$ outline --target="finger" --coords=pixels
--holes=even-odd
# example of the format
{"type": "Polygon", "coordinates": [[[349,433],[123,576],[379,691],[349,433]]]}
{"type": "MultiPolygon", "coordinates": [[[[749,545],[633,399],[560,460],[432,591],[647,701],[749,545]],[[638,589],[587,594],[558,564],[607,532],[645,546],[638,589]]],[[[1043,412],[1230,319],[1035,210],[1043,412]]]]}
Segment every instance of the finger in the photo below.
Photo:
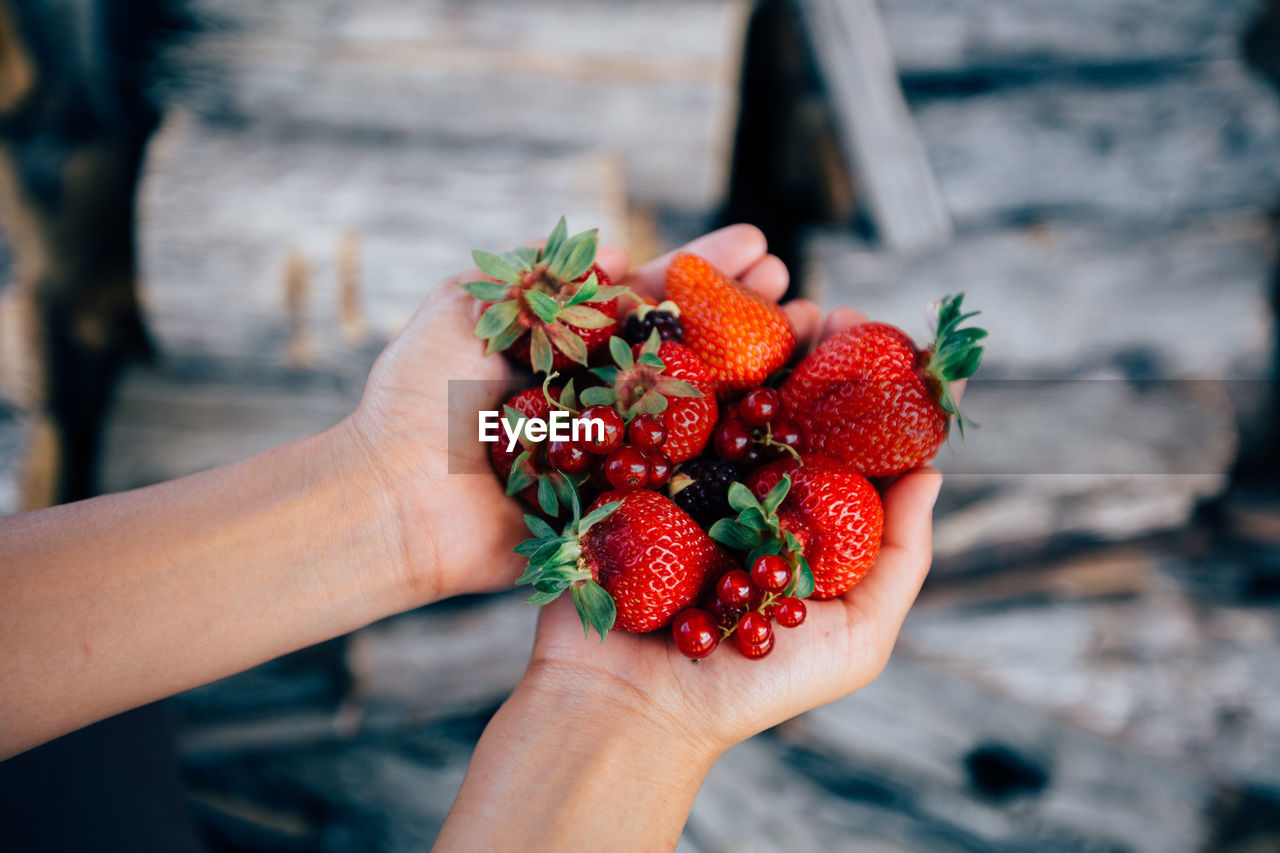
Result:
{"type": "Polygon", "coordinates": [[[864,613],[873,613],[882,625],[892,629],[890,636],[894,635],[920,590],[932,560],[932,510],[942,483],[941,473],[933,467],[924,467],[903,475],[884,494],[885,520],[881,548],[876,563],[863,581],[846,595],[846,600],[855,605],[864,613]]]}
{"type": "Polygon", "coordinates": [[[612,282],[619,283],[625,278],[630,266],[629,254],[624,248],[608,245],[601,245],[598,250],[595,263],[602,269],[612,282]]]}
{"type": "Polygon", "coordinates": [[[753,225],[731,225],[708,234],[694,240],[682,247],[652,260],[633,271],[629,284],[638,293],[657,299],[663,296],[666,269],[677,253],[682,252],[697,254],[728,274],[736,277],[766,255],[767,244],[763,233],[753,225]]]}
{"type": "Polygon", "coordinates": [[[781,260],[773,255],[765,255],[742,273],[739,279],[744,286],[762,296],[775,302],[779,302],[786,291],[790,278],[789,272],[781,260]]]}
{"type": "Polygon", "coordinates": [[[819,337],[819,342],[843,331],[851,327],[867,321],[867,317],[862,312],[847,306],[841,306],[832,310],[827,317],[819,337]]]}
{"type": "Polygon", "coordinates": [[[963,396],[967,383],[967,379],[963,379],[961,380],[957,380],[950,383],[950,389],[957,403],[960,401],[963,396]]]}
{"type": "Polygon", "coordinates": [[[795,299],[782,306],[784,310],[788,315],[797,334],[797,348],[802,352],[807,350],[815,337],[822,322],[821,310],[814,303],[806,299],[795,299]]]}

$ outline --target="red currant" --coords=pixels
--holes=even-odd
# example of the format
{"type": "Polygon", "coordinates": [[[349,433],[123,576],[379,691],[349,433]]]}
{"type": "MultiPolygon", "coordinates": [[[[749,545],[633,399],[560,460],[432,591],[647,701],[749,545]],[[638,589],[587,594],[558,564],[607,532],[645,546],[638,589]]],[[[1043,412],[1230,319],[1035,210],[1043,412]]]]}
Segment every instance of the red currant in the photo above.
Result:
{"type": "Polygon", "coordinates": [[[775,615],[777,622],[784,627],[796,627],[803,623],[807,614],[807,608],[802,600],[791,597],[785,597],[778,600],[775,615]]]}
{"type": "Polygon", "coordinates": [[[581,433],[579,443],[585,449],[594,454],[605,455],[614,451],[622,444],[625,431],[625,426],[622,416],[611,406],[599,404],[585,408],[578,419],[585,421],[580,428],[581,433]],[[598,421],[603,427],[603,436],[600,427],[588,421],[598,421]]]}
{"type": "Polygon", "coordinates": [[[704,658],[713,652],[719,644],[720,633],[711,614],[701,609],[691,608],[677,614],[672,623],[672,631],[677,649],[685,656],[694,659],[704,658]]]}
{"type": "Polygon", "coordinates": [[[711,609],[714,619],[719,626],[727,630],[732,629],[736,626],[739,620],[745,612],[745,608],[726,605],[717,597],[713,603],[711,609]]]}
{"type": "Polygon", "coordinates": [[[744,607],[749,602],[752,592],[751,579],[747,572],[740,569],[735,569],[727,572],[721,577],[716,587],[717,600],[730,607],[744,607]]]}
{"type": "Polygon", "coordinates": [[[752,645],[742,641],[740,633],[734,633],[733,638],[734,646],[743,656],[749,659],[760,659],[766,656],[771,652],[774,645],[774,635],[771,630],[764,643],[757,645],[752,645]]]}
{"type": "Polygon", "coordinates": [[[752,438],[749,430],[740,419],[722,420],[717,426],[714,435],[714,443],[716,454],[722,458],[731,461],[741,459],[751,446],[752,438]]]}
{"type": "Polygon", "coordinates": [[[669,458],[661,450],[646,450],[644,454],[648,463],[648,478],[647,487],[656,488],[664,486],[669,482],[673,467],[669,458]]]}
{"type": "Polygon", "coordinates": [[[747,612],[739,622],[735,636],[740,638],[745,645],[756,646],[765,643],[772,634],[772,628],[769,618],[759,612],[747,612]]]}
{"type": "Polygon", "coordinates": [[[579,445],[570,441],[553,441],[549,443],[548,455],[551,465],[556,469],[567,474],[578,474],[586,470],[592,460],[591,455],[579,445]]]}
{"type": "Polygon", "coordinates": [[[771,437],[774,442],[786,445],[798,450],[801,442],[801,435],[798,425],[787,416],[778,416],[770,425],[771,437]]]}
{"type": "Polygon", "coordinates": [[[742,400],[738,409],[740,419],[748,425],[759,427],[769,423],[779,414],[781,402],[779,394],[774,388],[762,387],[751,391],[742,400]]]}
{"type": "Polygon", "coordinates": [[[643,452],[625,444],[613,452],[605,460],[604,470],[609,483],[615,488],[621,490],[643,489],[648,480],[649,463],[643,452]]]}
{"type": "Polygon", "coordinates": [[[756,559],[751,568],[751,581],[761,589],[771,592],[782,592],[791,582],[792,569],[789,563],[782,557],[772,554],[765,554],[756,559]]]}
{"type": "Polygon", "coordinates": [[[642,414],[633,420],[628,430],[628,437],[631,444],[640,450],[652,450],[661,448],[667,438],[667,429],[664,423],[658,416],[650,414],[642,414]]]}

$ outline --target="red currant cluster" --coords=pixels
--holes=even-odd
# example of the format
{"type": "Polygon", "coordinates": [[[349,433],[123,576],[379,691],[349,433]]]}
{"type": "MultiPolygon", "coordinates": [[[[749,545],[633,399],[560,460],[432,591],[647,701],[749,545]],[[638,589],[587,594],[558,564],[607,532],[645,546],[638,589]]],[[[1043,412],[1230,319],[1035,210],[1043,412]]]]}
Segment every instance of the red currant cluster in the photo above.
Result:
{"type": "Polygon", "coordinates": [[[716,455],[723,459],[736,462],[749,469],[768,459],[799,451],[801,434],[796,423],[782,412],[782,403],[779,393],[771,387],[759,387],[746,394],[738,403],[727,405],[713,435],[713,443],[716,455]]]}
{"type": "Polygon", "coordinates": [[[585,421],[595,420],[603,425],[603,430],[584,429],[580,441],[551,441],[548,450],[548,458],[552,466],[564,474],[575,475],[589,472],[598,488],[628,490],[665,487],[671,476],[672,462],[661,449],[667,437],[666,427],[659,417],[647,414],[636,416],[628,427],[620,413],[612,406],[599,404],[586,407],[578,417],[585,421]]]}
{"type": "Polygon", "coordinates": [[[671,626],[677,648],[684,656],[697,660],[708,656],[729,636],[738,652],[749,659],[761,659],[772,651],[774,644],[773,620],[783,627],[796,627],[804,622],[808,610],[803,600],[784,594],[793,583],[794,568],[784,557],[766,553],[753,562],[750,573],[741,569],[733,569],[722,575],[715,587],[715,597],[709,609],[691,608],[678,613],[671,626]]]}

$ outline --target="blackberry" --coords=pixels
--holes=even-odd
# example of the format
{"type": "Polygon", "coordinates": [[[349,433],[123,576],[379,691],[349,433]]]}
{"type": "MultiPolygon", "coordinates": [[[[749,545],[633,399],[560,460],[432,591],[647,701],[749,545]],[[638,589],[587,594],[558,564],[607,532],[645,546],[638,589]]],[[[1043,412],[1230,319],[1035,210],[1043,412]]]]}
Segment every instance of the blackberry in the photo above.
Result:
{"type": "Polygon", "coordinates": [[[643,343],[650,335],[653,330],[657,329],[661,340],[683,343],[684,337],[683,325],[677,316],[665,310],[650,310],[641,317],[638,311],[628,316],[623,325],[623,338],[628,342],[634,344],[643,343]]]}
{"type": "Polygon", "coordinates": [[[728,501],[728,490],[731,484],[741,479],[741,470],[732,462],[713,457],[698,457],[685,463],[673,474],[667,491],[674,502],[697,521],[706,523],[734,515],[728,501]]]}

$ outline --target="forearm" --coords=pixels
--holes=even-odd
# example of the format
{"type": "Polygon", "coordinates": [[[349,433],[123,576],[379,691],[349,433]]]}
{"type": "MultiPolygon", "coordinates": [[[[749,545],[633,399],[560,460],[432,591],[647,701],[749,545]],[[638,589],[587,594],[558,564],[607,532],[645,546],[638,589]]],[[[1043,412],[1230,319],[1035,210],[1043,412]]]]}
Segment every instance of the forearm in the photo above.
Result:
{"type": "Polygon", "coordinates": [[[293,650],[345,632],[410,605],[397,561],[399,532],[375,473],[343,425],[326,433],[285,445],[239,463],[156,486],[0,520],[0,758],[106,716],[233,673],[293,650]]]}
{"type": "Polygon", "coordinates": [[[536,677],[526,679],[490,722],[474,753],[465,779],[436,845],[436,850],[509,849],[532,850],[670,850],[676,845],[699,787],[718,754],[705,745],[692,745],[668,727],[635,712],[629,704],[612,694],[616,685],[603,673],[586,671],[572,690],[546,689],[536,677]]]}

